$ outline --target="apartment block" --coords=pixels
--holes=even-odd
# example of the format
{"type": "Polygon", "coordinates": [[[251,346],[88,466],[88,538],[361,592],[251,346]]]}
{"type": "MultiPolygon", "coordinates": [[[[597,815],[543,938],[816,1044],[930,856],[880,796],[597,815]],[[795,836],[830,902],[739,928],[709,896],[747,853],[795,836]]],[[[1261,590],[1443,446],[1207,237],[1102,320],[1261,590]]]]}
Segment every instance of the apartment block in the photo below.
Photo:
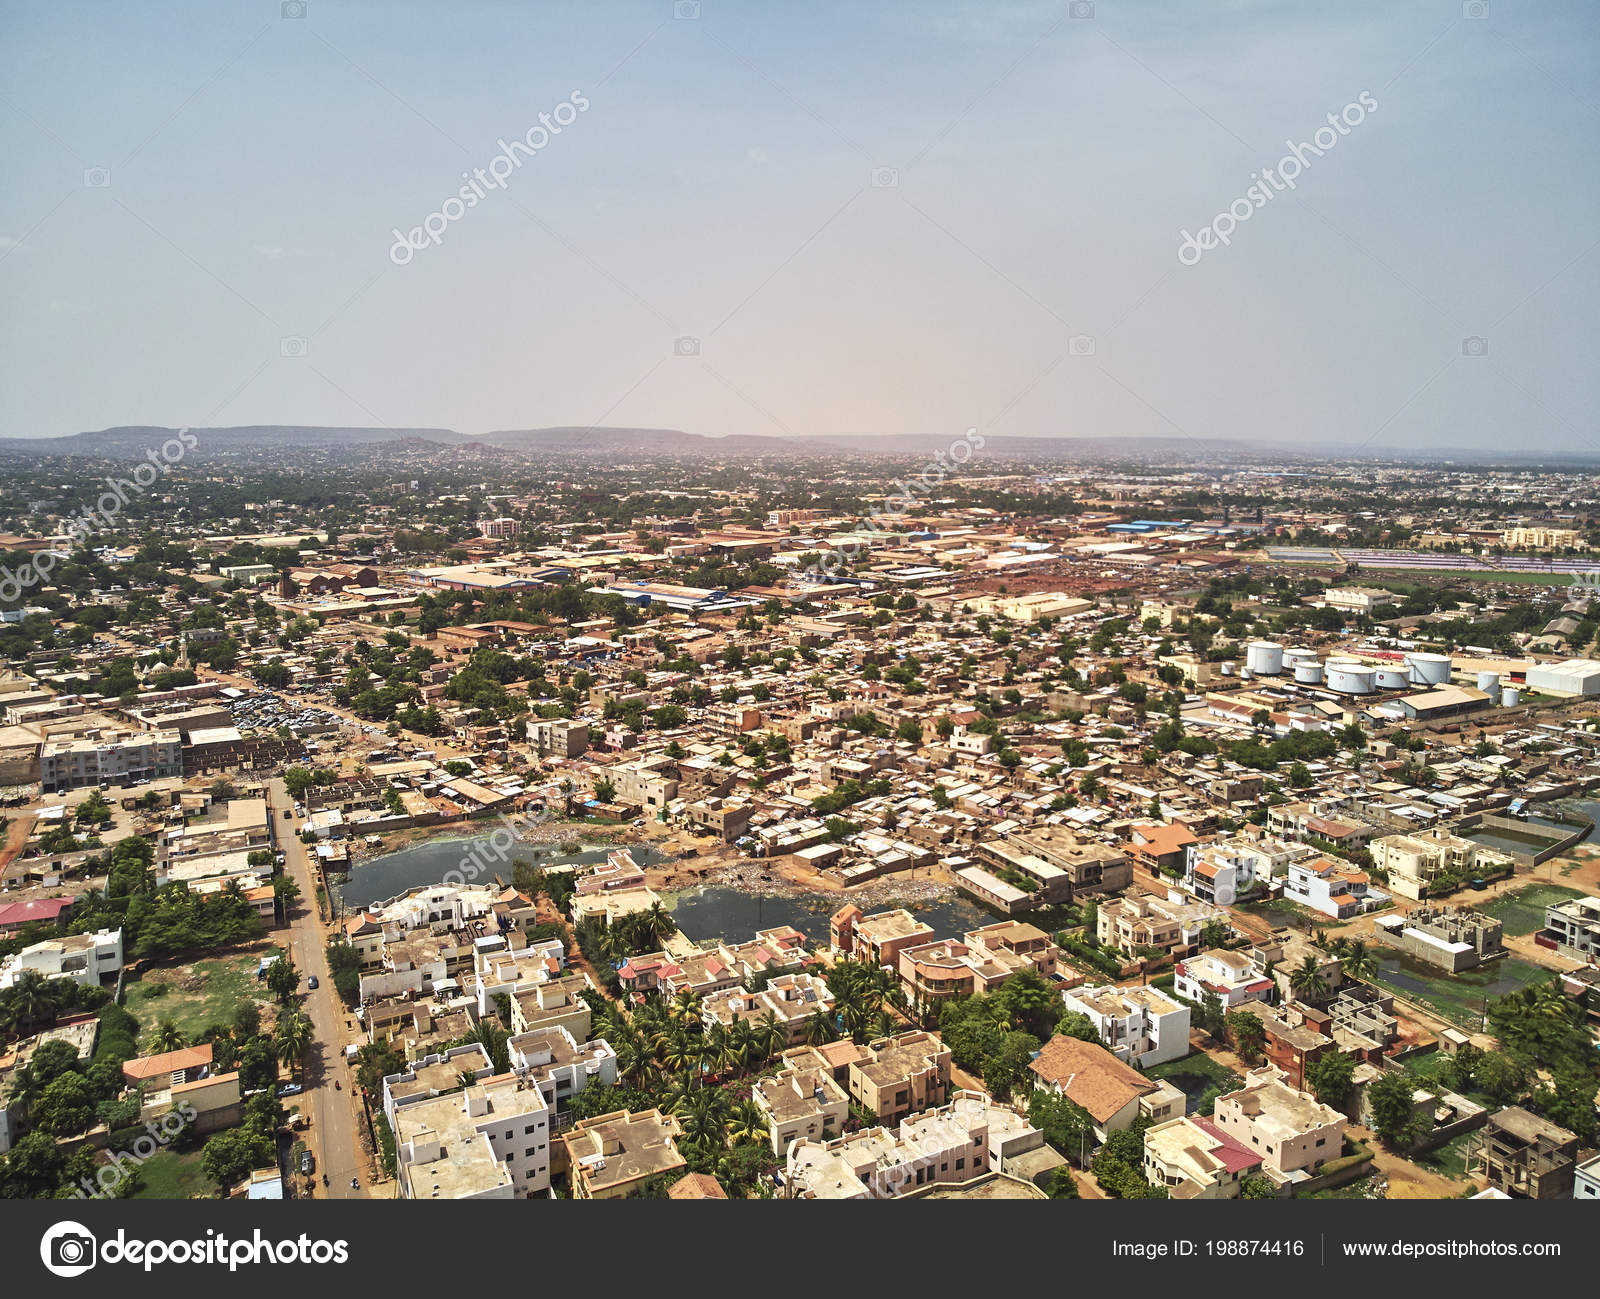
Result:
{"type": "Polygon", "coordinates": [[[539,1088],[511,1074],[477,1082],[461,1091],[427,1097],[418,1096],[396,1107],[397,1174],[401,1198],[417,1200],[528,1198],[548,1192],[550,1161],[550,1110],[539,1088]]]}
{"type": "Polygon", "coordinates": [[[655,1109],[639,1112],[618,1111],[579,1122],[560,1139],[566,1147],[573,1199],[622,1199],[654,1178],[681,1170],[687,1163],[676,1146],[683,1133],[678,1120],[655,1109]]]}
{"type": "Polygon", "coordinates": [[[1216,996],[1225,1011],[1229,1011],[1248,1001],[1263,1002],[1270,1000],[1274,984],[1261,965],[1249,954],[1221,949],[1215,949],[1178,961],[1175,965],[1174,991],[1177,995],[1197,1004],[1202,1003],[1207,995],[1216,996]]]}
{"type": "Polygon", "coordinates": [[[1108,987],[1084,987],[1063,993],[1063,1003],[1068,1011],[1084,1014],[1095,1027],[1103,1044],[1119,1059],[1145,1069],[1189,1054],[1190,1009],[1153,987],[1108,987]]]}

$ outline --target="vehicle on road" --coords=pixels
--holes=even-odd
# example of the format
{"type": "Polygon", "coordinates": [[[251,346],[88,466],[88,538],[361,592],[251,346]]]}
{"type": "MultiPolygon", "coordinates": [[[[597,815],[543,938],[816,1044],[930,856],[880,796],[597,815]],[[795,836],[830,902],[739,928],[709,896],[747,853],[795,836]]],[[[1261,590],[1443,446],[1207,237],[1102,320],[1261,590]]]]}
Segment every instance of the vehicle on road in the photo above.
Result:
{"type": "Polygon", "coordinates": [[[290,1083],[278,1088],[278,1094],[280,1097],[300,1094],[304,1089],[302,1084],[296,1083],[290,1083]]]}
{"type": "Polygon", "coordinates": [[[291,808],[284,808],[282,815],[283,820],[292,820],[293,813],[291,808]]]}
{"type": "Polygon", "coordinates": [[[308,1150],[302,1152],[300,1160],[300,1171],[302,1174],[311,1175],[314,1171],[315,1164],[313,1154],[308,1150]]]}
{"type": "Polygon", "coordinates": [[[308,989],[315,990],[320,986],[318,976],[312,975],[308,977],[307,983],[308,989]]]}

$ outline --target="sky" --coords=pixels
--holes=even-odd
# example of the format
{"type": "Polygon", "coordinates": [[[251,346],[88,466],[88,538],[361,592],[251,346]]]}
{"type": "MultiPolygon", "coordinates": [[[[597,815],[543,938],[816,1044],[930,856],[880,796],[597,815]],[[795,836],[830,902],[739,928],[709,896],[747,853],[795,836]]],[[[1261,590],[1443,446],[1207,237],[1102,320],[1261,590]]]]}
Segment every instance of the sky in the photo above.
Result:
{"type": "Polygon", "coordinates": [[[558,425],[665,426],[713,436],[909,434],[1229,438],[1336,448],[1596,449],[1600,10],[1591,0],[1022,0],[1018,3],[591,0],[587,2],[180,0],[2,0],[0,21],[0,437],[54,436],[124,424],[445,426],[467,433],[558,425]]]}

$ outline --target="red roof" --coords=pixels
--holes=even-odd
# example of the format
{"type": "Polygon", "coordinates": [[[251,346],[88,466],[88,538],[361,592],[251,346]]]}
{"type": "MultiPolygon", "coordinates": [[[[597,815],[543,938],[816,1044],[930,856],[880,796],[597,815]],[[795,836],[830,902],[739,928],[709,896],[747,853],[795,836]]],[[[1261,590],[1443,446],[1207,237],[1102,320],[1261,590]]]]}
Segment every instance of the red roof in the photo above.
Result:
{"type": "Polygon", "coordinates": [[[75,898],[49,898],[0,905],[0,927],[17,926],[30,923],[57,921],[62,913],[73,905],[75,898]]]}
{"type": "Polygon", "coordinates": [[[1254,1152],[1218,1127],[1210,1120],[1202,1116],[1194,1116],[1190,1121],[1218,1142],[1208,1153],[1220,1161],[1229,1172],[1237,1173],[1262,1164],[1261,1156],[1254,1152]]]}

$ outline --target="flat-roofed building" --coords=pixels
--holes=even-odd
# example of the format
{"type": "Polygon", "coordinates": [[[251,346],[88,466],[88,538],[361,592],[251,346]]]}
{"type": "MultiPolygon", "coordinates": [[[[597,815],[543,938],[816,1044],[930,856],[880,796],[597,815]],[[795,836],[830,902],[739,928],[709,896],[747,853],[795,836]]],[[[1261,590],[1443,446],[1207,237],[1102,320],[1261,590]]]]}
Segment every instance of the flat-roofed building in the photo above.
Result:
{"type": "Polygon", "coordinates": [[[1063,1002],[1068,1011],[1084,1014],[1095,1027],[1103,1044],[1118,1058],[1146,1069],[1189,1054],[1190,1009],[1152,986],[1119,987],[1085,987],[1063,992],[1063,1002]]]}
{"type": "Polygon", "coordinates": [[[573,1199],[622,1199],[655,1178],[671,1174],[687,1166],[677,1147],[683,1131],[677,1119],[656,1109],[638,1112],[619,1111],[581,1121],[560,1139],[566,1148],[573,1199]]]}
{"type": "Polygon", "coordinates": [[[1216,1099],[1213,1122],[1242,1145],[1262,1155],[1264,1173],[1277,1182],[1301,1180],[1317,1173],[1326,1162],[1340,1157],[1348,1119],[1338,1111],[1290,1085],[1284,1073],[1271,1064],[1246,1074],[1243,1086],[1216,1099]]]}
{"type": "Polygon", "coordinates": [[[849,1116],[849,1095],[828,1070],[817,1066],[791,1066],[782,1070],[776,1077],[758,1079],[752,1086],[752,1098],[766,1119],[774,1156],[784,1158],[791,1142],[802,1139],[825,1142],[840,1134],[849,1116]]]}
{"type": "Polygon", "coordinates": [[[550,1183],[550,1110],[539,1088],[509,1073],[477,1082],[460,1091],[413,1100],[396,1106],[397,1177],[401,1198],[417,1200],[529,1198],[547,1193],[550,1183]]]}

